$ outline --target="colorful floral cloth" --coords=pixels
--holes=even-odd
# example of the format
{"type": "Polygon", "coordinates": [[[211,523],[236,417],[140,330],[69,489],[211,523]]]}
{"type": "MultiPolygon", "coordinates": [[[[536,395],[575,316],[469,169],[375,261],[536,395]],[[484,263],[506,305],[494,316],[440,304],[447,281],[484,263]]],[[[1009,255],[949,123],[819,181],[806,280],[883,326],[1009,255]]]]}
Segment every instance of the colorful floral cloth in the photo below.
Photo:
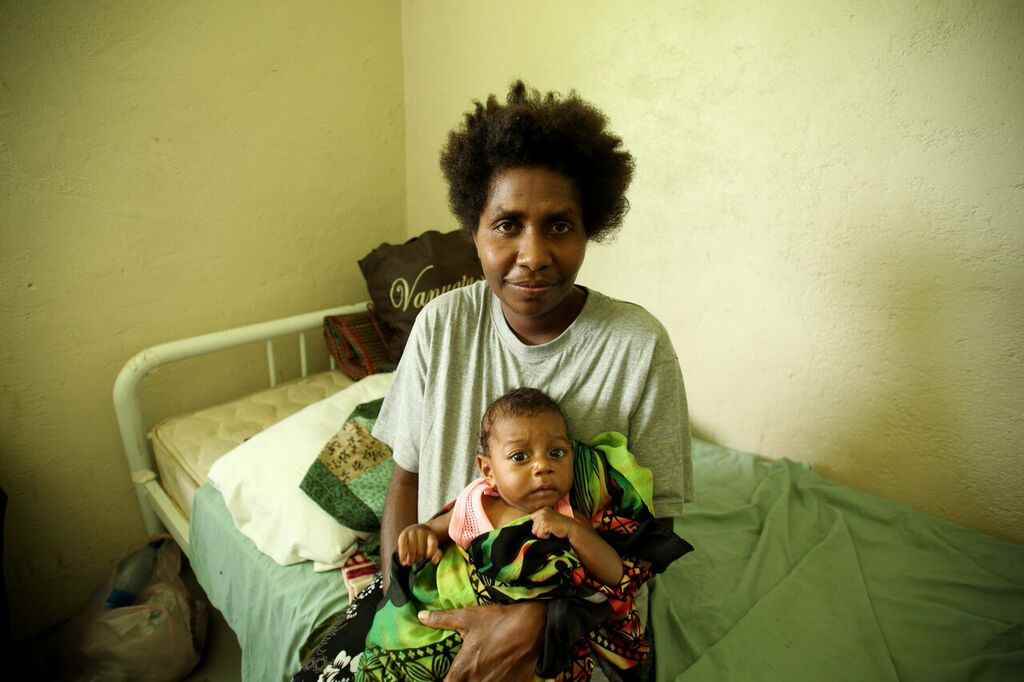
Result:
{"type": "Polygon", "coordinates": [[[295,681],[388,680],[443,680],[462,642],[457,632],[427,628],[417,620],[419,610],[442,610],[495,603],[503,604],[540,599],[549,601],[543,646],[537,672],[543,679],[588,680],[598,659],[609,678],[637,679],[641,665],[650,655],[650,645],[631,599],[639,587],[693,547],[655,521],[651,472],[640,466],[626,448],[626,437],[614,432],[599,435],[591,445],[574,444],[574,483],[569,499],[577,519],[586,519],[623,559],[624,573],[619,585],[606,586],[587,574],[568,542],[559,538],[540,539],[532,535],[532,522],[528,516],[475,537],[466,550],[455,543],[447,547],[438,566],[425,561],[412,569],[392,561],[392,579],[386,598],[374,608],[371,601],[381,596],[379,581],[350,607],[351,614],[337,622],[311,654],[295,681]],[[351,661],[358,655],[355,674],[351,661]]]}

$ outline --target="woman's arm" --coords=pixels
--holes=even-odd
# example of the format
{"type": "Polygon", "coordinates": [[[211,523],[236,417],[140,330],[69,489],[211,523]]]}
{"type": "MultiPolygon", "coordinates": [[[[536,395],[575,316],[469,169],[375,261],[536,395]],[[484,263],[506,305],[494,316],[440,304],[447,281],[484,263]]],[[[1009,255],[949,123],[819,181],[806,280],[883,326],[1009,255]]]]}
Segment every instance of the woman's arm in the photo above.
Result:
{"type": "Polygon", "coordinates": [[[649,468],[653,474],[655,513],[656,518],[682,516],[684,503],[693,497],[692,455],[686,392],[678,359],[666,332],[659,326],[659,334],[640,398],[632,408],[628,431],[629,449],[641,465],[649,468]]]}
{"type": "Polygon", "coordinates": [[[417,522],[418,488],[418,474],[407,471],[396,463],[389,487],[381,525],[381,565],[385,590],[389,584],[391,559],[396,547],[398,535],[402,529],[417,522]]]}

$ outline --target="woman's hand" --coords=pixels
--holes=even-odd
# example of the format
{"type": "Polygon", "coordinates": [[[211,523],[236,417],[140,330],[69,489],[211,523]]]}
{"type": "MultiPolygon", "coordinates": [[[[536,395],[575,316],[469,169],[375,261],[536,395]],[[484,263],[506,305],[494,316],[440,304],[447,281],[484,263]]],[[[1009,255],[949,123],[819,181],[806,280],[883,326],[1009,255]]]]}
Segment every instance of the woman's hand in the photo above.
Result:
{"type": "Polygon", "coordinates": [[[568,538],[577,522],[572,519],[561,514],[550,508],[545,507],[534,512],[530,515],[533,522],[533,533],[536,537],[544,539],[551,537],[568,538]]]}
{"type": "Polygon", "coordinates": [[[441,560],[442,554],[439,541],[436,535],[427,525],[417,524],[406,527],[399,535],[397,543],[397,552],[400,563],[405,566],[411,566],[424,559],[428,559],[435,565],[441,560]]]}
{"type": "Polygon", "coordinates": [[[542,602],[529,602],[509,605],[490,605],[443,611],[419,612],[419,620],[429,627],[456,630],[464,641],[445,680],[449,682],[479,681],[484,682],[528,682],[534,679],[537,658],[546,620],[546,608],[542,602]]]}

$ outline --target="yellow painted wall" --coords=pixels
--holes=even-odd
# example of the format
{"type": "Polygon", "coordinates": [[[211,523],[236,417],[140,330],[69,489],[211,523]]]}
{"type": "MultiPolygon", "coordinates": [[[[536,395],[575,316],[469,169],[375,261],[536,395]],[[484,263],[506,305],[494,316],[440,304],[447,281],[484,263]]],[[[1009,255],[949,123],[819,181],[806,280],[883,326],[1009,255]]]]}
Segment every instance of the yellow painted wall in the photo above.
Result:
{"type": "Polygon", "coordinates": [[[1024,5],[1017,2],[656,2],[404,0],[402,17],[405,72],[407,231],[414,235],[429,225],[453,225],[436,159],[446,134],[474,99],[499,92],[517,75],[543,90],[576,90],[603,108],[638,160],[631,213],[617,242],[591,249],[580,280],[615,296],[643,303],[667,325],[682,360],[696,432],[733,447],[806,461],[831,478],[992,533],[1024,541],[1024,357],[1024,5]]]}
{"type": "MultiPolygon", "coordinates": [[[[64,1],[0,4],[0,484],[9,494],[6,571],[17,636],[29,634],[73,612],[121,553],[143,537],[109,397],[114,377],[128,356],[153,343],[360,299],[366,292],[354,261],[378,244],[435,227],[452,227],[436,157],[446,133],[475,98],[503,90],[516,75],[543,89],[576,89],[603,108],[638,159],[632,212],[618,241],[591,249],[581,282],[648,306],[667,324],[682,358],[697,432],[734,447],[807,461],[833,478],[1003,536],[1024,540],[1023,389],[1024,273],[1024,12],[1018,3],[804,3],[456,1],[83,3],[64,1]]],[[[164,369],[145,383],[148,421],[259,388],[266,382],[261,347],[164,369]]]]}
{"type": "MultiPolygon", "coordinates": [[[[104,577],[120,554],[144,537],[136,500],[130,485],[112,410],[111,390],[117,371],[132,354],[153,343],[363,299],[366,291],[355,261],[383,240],[398,241],[404,236],[404,127],[399,2],[80,2],[70,1],[0,4],[0,484],[10,495],[6,532],[6,570],[16,636],[27,635],[73,612],[104,577]]],[[[164,370],[146,384],[150,419],[257,389],[267,382],[261,349],[257,347],[164,370]]],[[[326,365],[321,351],[314,365],[326,365]]]]}

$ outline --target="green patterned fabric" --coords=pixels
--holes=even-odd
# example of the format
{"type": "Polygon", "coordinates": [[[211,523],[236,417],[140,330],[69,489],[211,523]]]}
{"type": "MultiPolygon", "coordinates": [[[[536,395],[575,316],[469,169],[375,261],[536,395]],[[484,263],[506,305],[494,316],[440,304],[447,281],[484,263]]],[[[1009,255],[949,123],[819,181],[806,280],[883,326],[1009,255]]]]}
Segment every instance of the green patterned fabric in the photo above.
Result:
{"type": "Polygon", "coordinates": [[[357,406],[339,432],[329,440],[300,483],[300,488],[318,505],[345,527],[364,532],[375,532],[379,529],[388,487],[394,467],[390,449],[371,435],[373,425],[379,413],[383,398],[357,406]]]}
{"type": "Polygon", "coordinates": [[[490,603],[563,599],[566,608],[549,609],[544,648],[538,670],[543,676],[564,679],[588,679],[596,655],[622,671],[632,670],[649,655],[649,646],[632,604],[632,597],[641,584],[693,547],[655,522],[650,504],[653,488],[650,472],[636,463],[620,433],[598,435],[592,446],[576,443],[571,498],[576,518],[589,519],[595,529],[623,557],[624,573],[620,584],[606,587],[588,575],[566,539],[534,537],[529,515],[476,538],[466,551],[454,543],[448,546],[437,566],[425,561],[411,569],[393,559],[391,584],[386,600],[375,615],[359,664],[358,680],[442,680],[462,643],[456,632],[423,627],[416,615],[421,610],[444,610],[490,603]]]}

